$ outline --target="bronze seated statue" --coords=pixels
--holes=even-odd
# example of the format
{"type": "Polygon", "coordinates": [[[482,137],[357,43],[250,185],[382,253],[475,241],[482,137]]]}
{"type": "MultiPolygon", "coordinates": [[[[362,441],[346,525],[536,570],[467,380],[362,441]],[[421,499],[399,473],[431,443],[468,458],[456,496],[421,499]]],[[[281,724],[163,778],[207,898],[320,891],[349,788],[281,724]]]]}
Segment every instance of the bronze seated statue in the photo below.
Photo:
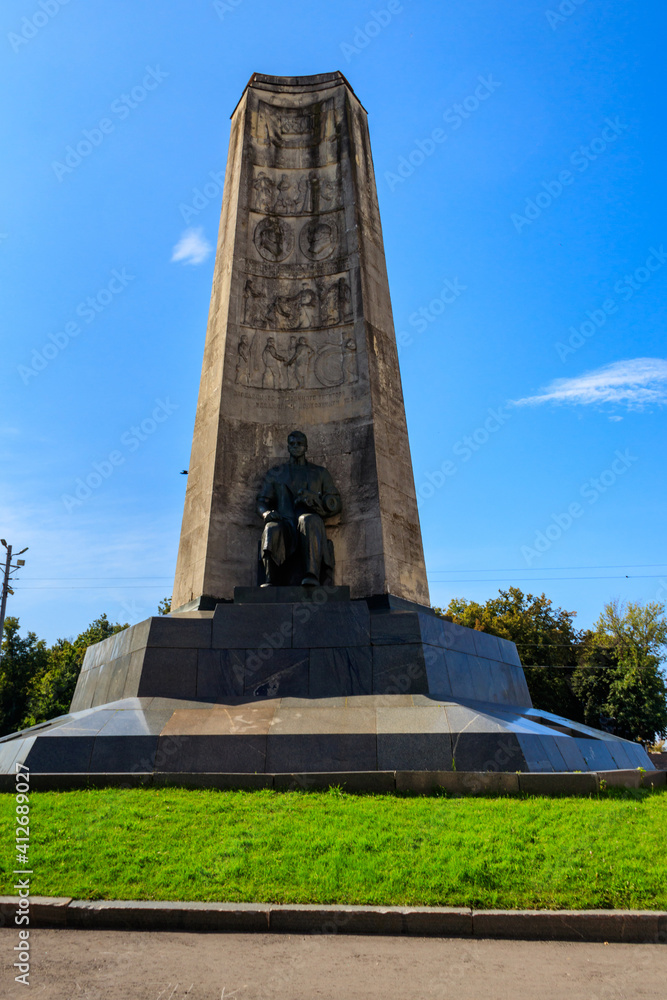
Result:
{"type": "Polygon", "coordinates": [[[327,537],[324,519],[339,513],[342,508],[341,497],[327,469],[306,461],[308,441],[304,432],[292,431],[288,437],[289,461],[270,469],[266,475],[257,502],[257,509],[264,521],[260,550],[260,586],[294,585],[317,586],[333,582],[334,557],[333,544],[327,537]]]}

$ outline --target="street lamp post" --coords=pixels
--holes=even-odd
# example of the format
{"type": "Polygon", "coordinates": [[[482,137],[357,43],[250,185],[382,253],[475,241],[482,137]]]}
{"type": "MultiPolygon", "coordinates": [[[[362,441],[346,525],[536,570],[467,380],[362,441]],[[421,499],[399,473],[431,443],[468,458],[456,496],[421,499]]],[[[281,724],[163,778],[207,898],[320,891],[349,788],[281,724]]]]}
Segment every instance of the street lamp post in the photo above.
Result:
{"type": "MultiPolygon", "coordinates": [[[[0,605],[0,658],[2,654],[1,644],[4,633],[4,624],[6,612],[6,607],[8,594],[14,593],[10,585],[10,581],[12,572],[17,570],[25,565],[25,560],[17,559],[16,564],[12,567],[12,546],[7,544],[6,539],[0,539],[1,544],[6,548],[7,552],[3,576],[2,593],[0,605]]],[[[29,547],[26,547],[17,554],[20,555],[27,551],[29,547]]]]}

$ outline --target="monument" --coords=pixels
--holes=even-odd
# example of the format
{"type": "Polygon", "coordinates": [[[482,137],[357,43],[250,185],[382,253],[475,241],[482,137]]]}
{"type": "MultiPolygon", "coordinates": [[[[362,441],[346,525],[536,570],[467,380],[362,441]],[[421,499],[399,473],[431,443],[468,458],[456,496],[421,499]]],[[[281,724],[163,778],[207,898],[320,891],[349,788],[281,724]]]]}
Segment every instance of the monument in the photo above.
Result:
{"type": "Polygon", "coordinates": [[[348,484],[343,510],[328,520],[328,533],[335,550],[336,579],[349,586],[352,599],[389,593],[427,607],[429,600],[404,410],[366,113],[341,73],[302,78],[280,78],[254,74],[232,116],[231,135],[203,367],[172,603],[173,609],[213,609],[220,600],[232,600],[235,587],[257,584],[257,523],[254,509],[258,475],[284,457],[287,435],[296,427],[307,433],[311,453],[339,485],[348,484]]]}
{"type": "Polygon", "coordinates": [[[188,775],[201,784],[289,782],[294,775],[364,776],[368,787],[409,787],[415,776],[500,771],[516,783],[517,772],[615,772],[654,768],[642,747],[533,708],[515,644],[438,618],[430,606],[403,402],[366,113],[341,72],[315,76],[283,78],[254,74],[234,111],[202,373],[170,616],[150,618],[88,648],[69,715],[0,741],[0,772],[10,773],[19,759],[36,775],[103,775],[165,782],[188,775]]]}

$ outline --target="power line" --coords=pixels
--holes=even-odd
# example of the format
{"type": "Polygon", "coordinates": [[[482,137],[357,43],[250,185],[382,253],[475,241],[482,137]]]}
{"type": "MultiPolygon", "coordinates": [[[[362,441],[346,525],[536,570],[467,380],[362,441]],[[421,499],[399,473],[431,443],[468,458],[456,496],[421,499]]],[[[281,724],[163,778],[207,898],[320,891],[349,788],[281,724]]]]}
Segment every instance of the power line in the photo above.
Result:
{"type": "MultiPolygon", "coordinates": [[[[540,582],[560,582],[602,580],[619,580],[626,579],[631,580],[660,579],[665,574],[647,574],[645,575],[593,576],[585,577],[552,577],[530,578],[513,578],[512,582],[525,582],[529,583],[540,582]]],[[[158,582],[151,584],[125,584],[121,582],[107,586],[69,586],[61,587],[39,586],[33,587],[17,586],[16,591],[40,590],[45,589],[54,591],[63,590],[98,590],[121,589],[152,589],[160,584],[159,580],[172,580],[168,578],[159,578],[158,582]]],[[[433,583],[446,584],[493,583],[503,582],[508,578],[468,578],[466,579],[432,580],[433,583]]],[[[120,581],[124,578],[112,578],[120,581]]]]}
{"type": "MultiPolygon", "coordinates": [[[[601,576],[577,577],[553,577],[529,578],[523,577],[511,578],[513,582],[526,582],[530,583],[537,582],[585,581],[596,580],[609,580],[628,579],[637,580],[644,579],[661,578],[666,574],[661,573],[657,574],[633,575],[601,576]]],[[[497,577],[495,578],[476,578],[437,580],[431,580],[435,583],[446,584],[456,583],[458,584],[469,583],[493,583],[502,582],[510,578],[504,577],[497,577]]],[[[431,579],[430,575],[426,574],[431,579]]]]}
{"type": "Polygon", "coordinates": [[[657,569],[659,565],[667,567],[667,562],[660,563],[638,563],[633,566],[623,563],[612,566],[522,566],[498,567],[492,566],[482,569],[479,565],[472,569],[455,568],[451,569],[433,569],[431,573],[534,573],[541,571],[547,573],[559,573],[563,570],[605,569],[657,569]]]}
{"type": "MultiPolygon", "coordinates": [[[[474,572],[535,572],[539,571],[550,572],[619,569],[656,568],[664,566],[667,570],[667,562],[654,564],[636,564],[632,565],[620,564],[593,566],[538,567],[486,568],[477,567],[472,569],[461,568],[443,569],[432,570],[428,575],[443,573],[474,572]]],[[[31,582],[62,582],[70,580],[76,580],[91,581],[95,580],[110,581],[143,580],[153,580],[157,581],[172,580],[173,576],[163,577],[154,575],[150,576],[126,576],[118,578],[106,577],[96,577],[74,576],[67,578],[51,578],[23,577],[31,582]]]]}

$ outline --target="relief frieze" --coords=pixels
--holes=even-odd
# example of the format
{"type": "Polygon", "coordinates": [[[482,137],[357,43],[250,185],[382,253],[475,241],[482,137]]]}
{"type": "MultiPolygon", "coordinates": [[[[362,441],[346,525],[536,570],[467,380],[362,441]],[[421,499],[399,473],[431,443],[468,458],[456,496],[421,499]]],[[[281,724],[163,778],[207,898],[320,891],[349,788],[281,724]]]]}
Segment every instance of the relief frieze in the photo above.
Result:
{"type": "Polygon", "coordinates": [[[245,281],[243,291],[242,324],[249,327],[277,331],[319,329],[342,325],[352,321],[353,315],[351,287],[347,272],[326,277],[311,277],[298,283],[280,278],[267,278],[249,274],[245,281]]]}
{"type": "Polygon", "coordinates": [[[337,120],[341,115],[341,110],[336,110],[334,98],[329,99],[301,108],[289,107],[270,104],[264,101],[259,101],[256,116],[255,140],[258,144],[288,149],[305,148],[322,143],[334,143],[337,138],[337,120]]]}
{"type": "Polygon", "coordinates": [[[311,333],[298,336],[281,334],[272,335],[259,332],[241,334],[236,345],[236,363],[234,367],[234,380],[237,386],[250,388],[275,390],[326,389],[355,385],[359,379],[356,341],[351,330],[337,332],[334,336],[311,333]]]}
{"type": "Polygon", "coordinates": [[[342,193],[338,164],[332,166],[304,171],[294,170],[287,171],[274,170],[255,166],[251,180],[250,210],[263,214],[276,215],[291,215],[316,214],[337,209],[342,206],[342,193]]]}

